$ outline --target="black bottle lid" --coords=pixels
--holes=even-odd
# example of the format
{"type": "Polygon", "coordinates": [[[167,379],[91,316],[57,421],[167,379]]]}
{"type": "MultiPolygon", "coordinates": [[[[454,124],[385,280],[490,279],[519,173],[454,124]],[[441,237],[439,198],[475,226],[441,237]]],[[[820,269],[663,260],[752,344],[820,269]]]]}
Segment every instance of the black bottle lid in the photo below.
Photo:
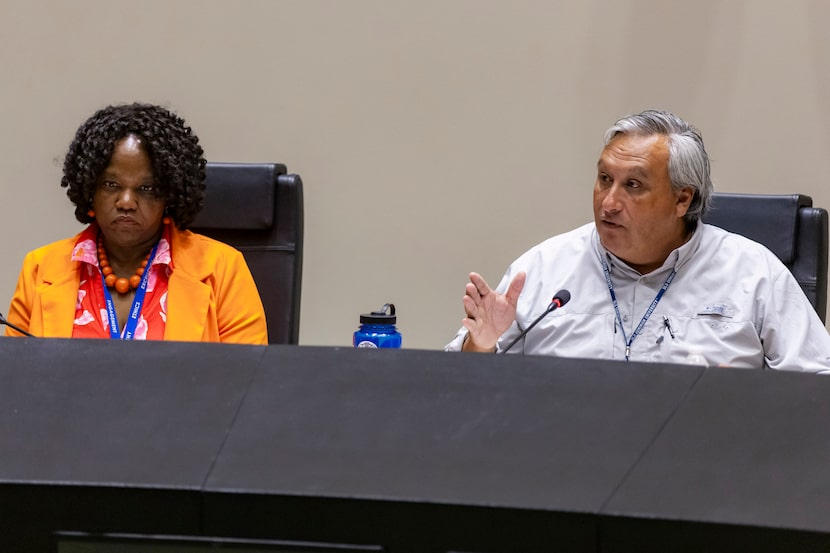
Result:
{"type": "Polygon", "coordinates": [[[374,311],[368,314],[360,314],[360,324],[396,324],[396,314],[395,305],[391,303],[387,303],[382,306],[381,311],[374,311]]]}

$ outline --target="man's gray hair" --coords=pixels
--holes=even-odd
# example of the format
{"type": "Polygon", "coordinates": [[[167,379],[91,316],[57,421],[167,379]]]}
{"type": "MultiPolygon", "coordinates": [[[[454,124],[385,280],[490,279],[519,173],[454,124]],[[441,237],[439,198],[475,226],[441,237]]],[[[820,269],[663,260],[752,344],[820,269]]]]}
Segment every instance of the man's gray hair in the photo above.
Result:
{"type": "Polygon", "coordinates": [[[691,228],[709,209],[713,187],[710,176],[710,164],[700,131],[672,113],[653,110],[648,110],[641,113],[622,118],[606,131],[603,144],[607,146],[616,135],[625,134],[640,136],[663,135],[667,137],[669,152],[669,177],[676,192],[688,186],[694,189],[694,195],[684,219],[691,228]]]}

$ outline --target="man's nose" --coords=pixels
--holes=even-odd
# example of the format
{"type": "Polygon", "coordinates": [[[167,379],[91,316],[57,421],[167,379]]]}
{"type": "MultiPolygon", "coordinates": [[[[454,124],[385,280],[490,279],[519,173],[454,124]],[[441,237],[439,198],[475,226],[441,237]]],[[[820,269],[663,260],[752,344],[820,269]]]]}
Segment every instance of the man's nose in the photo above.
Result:
{"type": "Polygon", "coordinates": [[[614,182],[606,191],[602,201],[602,209],[609,212],[615,212],[621,210],[621,186],[614,182]]]}

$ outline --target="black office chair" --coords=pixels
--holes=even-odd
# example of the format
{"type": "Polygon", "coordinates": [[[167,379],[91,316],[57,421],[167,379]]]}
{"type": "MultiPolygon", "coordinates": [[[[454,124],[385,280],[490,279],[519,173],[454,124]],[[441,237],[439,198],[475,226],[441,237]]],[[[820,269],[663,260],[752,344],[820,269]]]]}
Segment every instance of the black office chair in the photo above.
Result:
{"type": "Polygon", "coordinates": [[[798,194],[782,195],[715,193],[713,197],[712,208],[703,221],[747,237],[766,246],[790,269],[823,322],[826,317],[828,264],[828,213],[826,209],[813,207],[812,197],[798,194]]]}
{"type": "Polygon", "coordinates": [[[287,174],[285,165],[272,163],[208,163],[206,167],[205,205],[192,226],[192,230],[232,245],[242,252],[254,278],[265,309],[270,344],[298,344],[302,273],[303,233],[303,195],[301,178],[295,174],[287,174]]]}

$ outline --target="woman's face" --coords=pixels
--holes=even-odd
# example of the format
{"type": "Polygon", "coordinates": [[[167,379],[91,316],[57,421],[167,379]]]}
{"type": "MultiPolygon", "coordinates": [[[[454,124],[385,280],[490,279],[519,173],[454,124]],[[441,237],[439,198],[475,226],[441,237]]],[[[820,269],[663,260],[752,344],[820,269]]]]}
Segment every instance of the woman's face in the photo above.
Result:
{"type": "Polygon", "coordinates": [[[156,186],[151,163],[140,138],[133,135],[129,135],[115,144],[109,165],[105,168],[98,180],[93,198],[93,206],[96,220],[104,236],[107,249],[115,248],[144,250],[154,243],[160,235],[165,205],[164,199],[156,197],[156,186]]]}

